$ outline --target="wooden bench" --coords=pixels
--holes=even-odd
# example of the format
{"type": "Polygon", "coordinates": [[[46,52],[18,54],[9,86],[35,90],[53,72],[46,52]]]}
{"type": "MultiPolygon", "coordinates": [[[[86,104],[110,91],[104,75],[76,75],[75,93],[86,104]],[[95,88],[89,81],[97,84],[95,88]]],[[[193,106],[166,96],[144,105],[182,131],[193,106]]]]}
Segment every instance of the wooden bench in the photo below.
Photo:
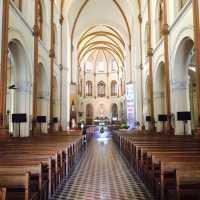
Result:
{"type": "Polygon", "coordinates": [[[21,174],[11,173],[8,174],[4,173],[0,173],[0,184],[1,192],[3,187],[3,195],[4,199],[9,200],[38,200],[40,199],[38,190],[32,190],[31,183],[31,177],[30,173],[21,174]]]}
{"type": "MultiPolygon", "coordinates": [[[[195,174],[200,168],[200,139],[196,137],[192,136],[163,136],[159,134],[149,134],[151,135],[143,134],[127,134],[121,133],[118,131],[113,134],[114,140],[117,144],[131,165],[135,168],[137,172],[151,190],[152,188],[156,197],[158,193],[160,198],[164,200],[166,195],[170,194],[171,191],[175,191],[170,199],[175,198],[181,199],[185,192],[189,196],[188,190],[192,191],[192,185],[195,184],[195,179],[199,183],[199,178],[194,179],[195,174]],[[185,177],[187,177],[187,182],[191,184],[184,184],[184,189],[180,186],[179,188],[179,182],[182,183],[185,177]]],[[[197,198],[199,193],[195,187],[194,192],[197,198]]]]}

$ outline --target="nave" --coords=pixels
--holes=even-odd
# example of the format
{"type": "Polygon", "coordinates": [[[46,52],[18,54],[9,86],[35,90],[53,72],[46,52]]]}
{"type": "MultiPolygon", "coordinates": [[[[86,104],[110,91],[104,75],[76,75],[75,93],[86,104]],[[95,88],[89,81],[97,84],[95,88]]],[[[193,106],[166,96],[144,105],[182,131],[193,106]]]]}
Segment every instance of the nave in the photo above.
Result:
{"type": "Polygon", "coordinates": [[[68,181],[65,180],[58,189],[52,200],[113,200],[148,200],[152,199],[146,188],[133,171],[129,169],[128,165],[127,165],[114,142],[113,142],[109,132],[106,132],[103,134],[96,133],[94,137],[88,146],[86,151],[79,164],[75,169],[68,181]]]}

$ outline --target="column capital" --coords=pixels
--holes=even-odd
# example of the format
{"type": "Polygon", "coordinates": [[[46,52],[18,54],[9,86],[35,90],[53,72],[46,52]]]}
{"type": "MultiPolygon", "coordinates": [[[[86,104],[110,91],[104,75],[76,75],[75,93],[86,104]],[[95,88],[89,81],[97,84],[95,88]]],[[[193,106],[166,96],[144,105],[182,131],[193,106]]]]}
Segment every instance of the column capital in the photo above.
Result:
{"type": "Polygon", "coordinates": [[[36,23],[33,27],[33,35],[37,37],[39,37],[39,28],[37,24],[36,23]]]}
{"type": "Polygon", "coordinates": [[[59,66],[59,70],[62,71],[63,69],[63,65],[61,63],[59,66]]]}
{"type": "Polygon", "coordinates": [[[147,53],[148,56],[151,57],[153,56],[153,48],[148,48],[147,53]]]}
{"type": "Polygon", "coordinates": [[[59,21],[61,26],[62,25],[63,25],[64,18],[62,14],[61,15],[59,21]]]}
{"type": "Polygon", "coordinates": [[[169,25],[167,24],[163,24],[162,31],[161,30],[162,34],[163,35],[168,35],[169,33],[169,25]]]}
{"type": "Polygon", "coordinates": [[[50,59],[51,58],[55,58],[55,50],[54,49],[50,49],[49,54],[50,59]]]}
{"type": "Polygon", "coordinates": [[[142,22],[142,17],[141,12],[138,16],[139,23],[141,24],[142,22]]]}

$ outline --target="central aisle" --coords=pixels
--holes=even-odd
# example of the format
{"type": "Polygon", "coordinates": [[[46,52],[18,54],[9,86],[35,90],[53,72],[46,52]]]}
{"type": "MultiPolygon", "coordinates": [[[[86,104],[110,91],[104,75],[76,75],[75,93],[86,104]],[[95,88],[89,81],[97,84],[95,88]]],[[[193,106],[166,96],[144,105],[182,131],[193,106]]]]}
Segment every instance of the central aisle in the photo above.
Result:
{"type": "Polygon", "coordinates": [[[130,171],[125,163],[118,150],[111,138],[109,133],[105,132],[103,135],[97,133],[94,138],[90,143],[86,152],[67,183],[63,183],[54,196],[53,200],[67,200],[65,199],[74,200],[147,200],[151,199],[150,196],[137,176],[130,171]]]}

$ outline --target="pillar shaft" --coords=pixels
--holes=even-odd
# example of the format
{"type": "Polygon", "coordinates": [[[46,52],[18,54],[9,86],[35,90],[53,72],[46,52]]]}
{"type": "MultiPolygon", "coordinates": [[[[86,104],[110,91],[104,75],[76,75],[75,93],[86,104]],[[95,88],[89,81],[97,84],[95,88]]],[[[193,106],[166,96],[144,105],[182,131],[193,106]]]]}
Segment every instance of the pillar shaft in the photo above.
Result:
{"type": "Polygon", "coordinates": [[[33,30],[34,32],[34,69],[33,86],[33,103],[32,108],[33,121],[32,123],[33,133],[34,135],[36,126],[37,108],[37,100],[38,80],[39,77],[37,76],[39,75],[38,70],[39,72],[38,65],[38,49],[39,35],[38,18],[39,12],[38,10],[39,0],[35,0],[35,22],[33,30]]]}
{"type": "Polygon", "coordinates": [[[3,6],[2,13],[3,11],[2,22],[2,44],[1,49],[2,47],[1,56],[1,69],[0,88],[0,127],[5,127],[6,119],[6,102],[7,84],[7,74],[8,56],[8,37],[9,19],[9,1],[7,0],[3,0],[3,6]]]}
{"type": "Polygon", "coordinates": [[[54,63],[55,55],[54,38],[54,0],[50,0],[51,4],[51,43],[50,56],[49,54],[50,58],[50,121],[51,119],[50,132],[53,128],[52,120],[53,116],[53,107],[54,101],[53,103],[54,96],[53,92],[54,82],[53,78],[54,70],[54,63]]]}
{"type": "Polygon", "coordinates": [[[196,84],[197,90],[197,96],[198,118],[198,129],[200,126],[200,45],[199,47],[200,41],[200,33],[199,12],[199,5],[198,0],[194,0],[192,1],[193,5],[193,15],[194,33],[194,40],[195,56],[196,70],[196,74],[197,86],[196,84]]]}
{"type": "Polygon", "coordinates": [[[164,22],[162,32],[164,43],[164,54],[165,64],[164,66],[165,78],[166,102],[166,106],[168,118],[167,128],[170,132],[172,131],[171,116],[171,97],[170,84],[169,67],[169,45],[168,36],[169,32],[168,27],[167,10],[167,0],[163,0],[163,18],[164,22]]]}
{"type": "Polygon", "coordinates": [[[151,30],[151,2],[152,1],[148,0],[148,30],[149,28],[148,35],[148,50],[149,66],[149,82],[150,86],[149,84],[150,92],[149,90],[150,94],[150,101],[151,109],[150,107],[151,123],[151,129],[155,129],[155,125],[154,108],[154,104],[153,87],[153,74],[152,72],[153,62],[152,58],[153,54],[152,43],[151,39],[152,41],[151,30]]]}
{"type": "Polygon", "coordinates": [[[63,86],[63,76],[62,78],[63,72],[62,74],[63,70],[63,58],[62,54],[63,46],[63,20],[64,20],[63,16],[62,3],[61,4],[61,12],[60,21],[61,31],[60,35],[61,39],[61,48],[60,46],[61,50],[60,61],[61,62],[60,65],[60,117],[59,126],[59,130],[62,131],[62,102],[63,94],[62,90],[63,86]]]}
{"type": "Polygon", "coordinates": [[[138,17],[139,22],[140,26],[139,25],[140,29],[140,78],[141,94],[141,130],[144,130],[145,129],[144,118],[144,103],[143,88],[143,60],[142,62],[143,58],[143,52],[142,37],[142,23],[141,8],[140,9],[140,13],[138,17]]]}

